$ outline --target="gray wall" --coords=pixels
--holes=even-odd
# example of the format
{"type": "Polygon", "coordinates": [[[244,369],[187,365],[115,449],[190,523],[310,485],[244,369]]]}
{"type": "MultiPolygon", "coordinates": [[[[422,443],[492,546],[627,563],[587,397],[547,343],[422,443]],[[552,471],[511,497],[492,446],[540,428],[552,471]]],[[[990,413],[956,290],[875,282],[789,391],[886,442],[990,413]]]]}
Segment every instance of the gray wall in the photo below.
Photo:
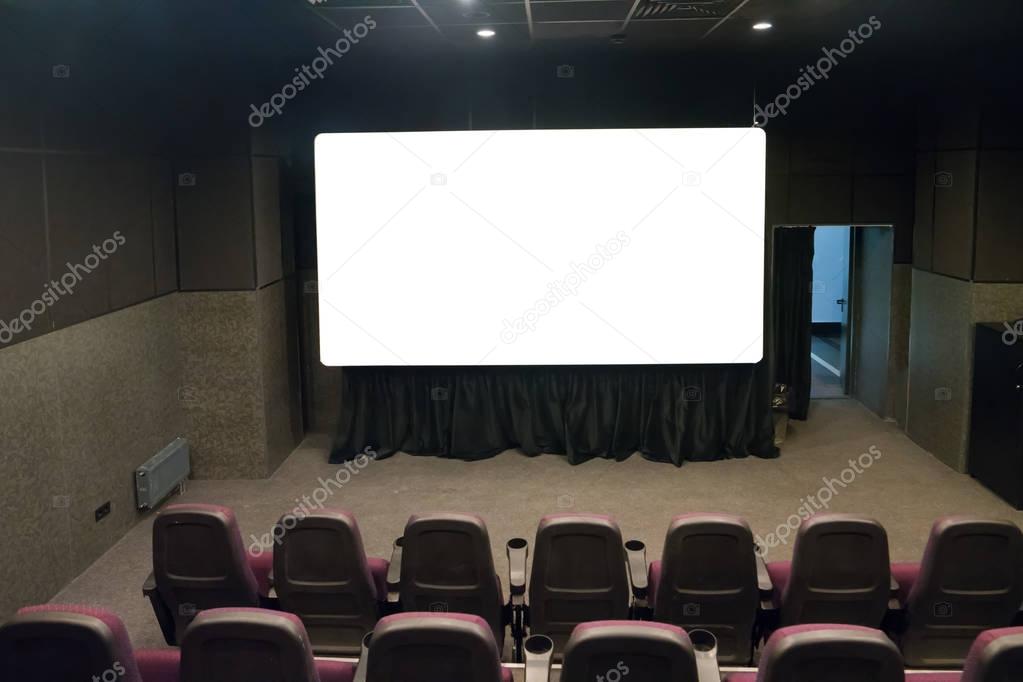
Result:
{"type": "MultiPolygon", "coordinates": [[[[214,99],[189,92],[190,102],[175,101],[174,77],[161,61],[132,48],[61,39],[68,26],[47,26],[44,36],[60,49],[54,51],[12,26],[0,45],[0,321],[8,322],[36,304],[31,329],[8,336],[0,325],[0,371],[5,389],[0,397],[0,515],[11,523],[5,549],[0,555],[0,621],[20,605],[45,601],[119,539],[136,520],[133,470],[177,435],[192,441],[194,477],[264,478],[274,471],[302,437],[295,344],[290,341],[287,268],[282,267],[281,192],[276,152],[257,157],[243,116],[234,125],[217,117],[214,99]],[[93,250],[117,231],[124,241],[74,284],[73,294],[55,294],[49,283],[95,255],[93,250]],[[178,187],[177,173],[196,172],[195,188],[178,187]],[[52,78],[53,63],[71,64],[71,78],[52,78]],[[96,523],[94,510],[109,500],[111,515],[96,523]]],[[[203,90],[200,73],[190,85],[203,90]]]]}
{"type": "Polygon", "coordinates": [[[162,297],[0,350],[0,373],[5,379],[0,399],[0,513],[7,522],[6,550],[0,554],[0,620],[21,605],[45,601],[117,541],[137,520],[132,482],[134,469],[186,429],[178,395],[180,369],[173,331],[174,297],[162,297]],[[94,520],[95,508],[110,500],[112,513],[98,523],[94,520]]]}
{"type": "Polygon", "coordinates": [[[972,379],[974,323],[1012,320],[1023,316],[1023,234],[1018,225],[1023,210],[1023,135],[1011,121],[1019,118],[1019,103],[1001,96],[962,92],[942,100],[952,105],[934,109],[920,119],[916,175],[916,215],[911,310],[911,340],[909,348],[909,392],[906,429],[912,439],[959,472],[967,469],[972,379]]]}

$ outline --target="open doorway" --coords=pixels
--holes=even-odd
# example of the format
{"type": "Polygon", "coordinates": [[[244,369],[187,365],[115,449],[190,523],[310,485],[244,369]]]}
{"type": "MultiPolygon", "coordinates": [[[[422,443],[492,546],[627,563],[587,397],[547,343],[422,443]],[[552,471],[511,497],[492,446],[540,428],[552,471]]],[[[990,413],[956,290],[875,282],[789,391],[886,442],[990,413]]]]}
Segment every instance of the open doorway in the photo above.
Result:
{"type": "Polygon", "coordinates": [[[811,339],[810,355],[811,363],[811,398],[830,398],[843,397],[847,392],[847,367],[849,320],[849,300],[850,226],[820,226],[814,232],[814,243],[812,292],[811,339]]]}
{"type": "Polygon", "coordinates": [[[807,419],[811,398],[852,397],[883,418],[891,413],[888,363],[891,328],[891,298],[894,239],[891,225],[775,225],[772,234],[772,325],[775,398],[787,406],[787,414],[796,419],[807,419]]]}

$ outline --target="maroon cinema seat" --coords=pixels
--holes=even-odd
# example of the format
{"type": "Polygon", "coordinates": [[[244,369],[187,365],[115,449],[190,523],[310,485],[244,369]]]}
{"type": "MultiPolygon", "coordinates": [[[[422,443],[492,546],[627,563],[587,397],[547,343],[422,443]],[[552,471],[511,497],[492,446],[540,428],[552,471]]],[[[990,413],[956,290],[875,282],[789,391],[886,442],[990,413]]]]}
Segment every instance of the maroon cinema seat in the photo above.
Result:
{"type": "Polygon", "coordinates": [[[751,660],[753,645],[753,632],[759,601],[757,567],[753,536],[748,524],[739,517],[722,514],[694,514],[676,516],[668,529],[661,560],[651,562],[648,579],[650,599],[656,621],[675,624],[687,629],[704,629],[714,633],[718,643],[718,661],[729,665],[744,665],[751,660]]]}
{"type": "Polygon", "coordinates": [[[901,649],[908,665],[922,668],[957,667],[962,664],[973,641],[982,631],[1011,625],[1023,599],[1023,534],[1014,522],[962,517],[943,517],[934,523],[922,560],[918,563],[904,562],[892,564],[892,572],[900,587],[900,602],[904,609],[904,618],[898,629],[901,649]]]}
{"type": "Polygon", "coordinates": [[[363,636],[373,629],[379,616],[380,603],[386,600],[386,577],[388,562],[382,559],[367,559],[356,518],[345,510],[323,509],[299,519],[285,515],[275,528],[277,540],[274,550],[274,585],[281,609],[297,614],[303,622],[311,640],[313,649],[319,655],[356,656],[360,653],[363,636]]]}
{"type": "Polygon", "coordinates": [[[47,604],[22,608],[13,618],[0,627],[0,680],[15,682],[52,682],[100,680],[106,682],[178,682],[179,653],[176,649],[134,651],[122,620],[115,615],[102,609],[87,606],[47,604]]]}
{"type": "Polygon", "coordinates": [[[530,634],[540,634],[550,637],[554,643],[554,659],[559,660],[564,646],[573,629],[581,623],[600,620],[624,620],[629,618],[630,586],[626,565],[626,555],[619,527],[611,517],[586,514],[557,514],[544,517],[538,526],[529,585],[530,634]]]}
{"type": "Polygon", "coordinates": [[[564,648],[563,665],[560,678],[561,682],[593,682],[597,680],[640,680],[644,682],[698,682],[697,665],[692,643],[684,631],[677,626],[652,622],[611,620],[584,623],[574,629],[564,648]]]}
{"type": "Polygon", "coordinates": [[[501,665],[500,653],[489,624],[479,616],[456,613],[441,614],[422,612],[412,612],[388,616],[380,620],[372,635],[368,650],[366,682],[512,682],[512,671],[501,665]]]}
{"type": "Polygon", "coordinates": [[[887,535],[883,527],[875,520],[851,514],[820,514],[802,522],[796,535],[792,562],[771,562],[766,565],[773,584],[775,605],[780,608],[780,625],[813,623],[842,623],[876,628],[880,626],[886,613],[891,592],[890,564],[887,535]]]}
{"type": "Polygon", "coordinates": [[[269,576],[272,566],[272,555],[269,551],[257,555],[247,552],[233,511],[227,507],[205,504],[175,504],[167,507],[156,517],[153,527],[153,568],[157,594],[174,626],[170,644],[177,643],[188,625],[201,610],[228,606],[259,607],[268,590],[269,576]]]}
{"type": "Polygon", "coordinates": [[[490,626],[499,650],[502,650],[505,635],[502,586],[496,572],[487,528],[482,519],[475,515],[452,513],[413,515],[408,521],[403,534],[400,579],[400,599],[402,610],[409,612],[444,612],[472,614],[482,617],[490,626]]]}
{"type": "Polygon", "coordinates": [[[772,635],[761,653],[757,672],[729,674],[724,682],[903,682],[905,678],[902,659],[897,647],[882,631],[870,628],[838,624],[811,624],[781,628],[772,635]]]}
{"type": "Polygon", "coordinates": [[[307,633],[300,619],[292,614],[256,608],[220,608],[202,611],[185,630],[181,645],[181,682],[353,682],[355,669],[353,664],[341,661],[314,658],[307,633]]]}

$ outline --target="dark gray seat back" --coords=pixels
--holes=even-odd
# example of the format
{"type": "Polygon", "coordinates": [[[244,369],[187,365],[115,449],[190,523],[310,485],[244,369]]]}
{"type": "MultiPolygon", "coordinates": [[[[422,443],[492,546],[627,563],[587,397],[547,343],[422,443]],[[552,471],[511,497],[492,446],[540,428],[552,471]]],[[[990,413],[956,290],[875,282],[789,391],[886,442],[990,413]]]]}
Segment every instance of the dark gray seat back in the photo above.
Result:
{"type": "Polygon", "coordinates": [[[337,656],[358,655],[363,636],[376,626],[379,596],[366,559],[360,531],[353,515],[341,510],[323,509],[299,519],[290,519],[274,550],[274,581],[281,608],[301,617],[316,654],[337,656]]]}
{"type": "Polygon", "coordinates": [[[483,520],[474,515],[450,513],[411,516],[407,524],[403,536],[400,592],[402,609],[406,611],[473,614],[481,617],[490,625],[499,648],[503,646],[504,628],[502,615],[503,599],[501,585],[496,573],[488,532],[483,520]]]}
{"type": "Polygon", "coordinates": [[[879,628],[886,611],[891,592],[891,570],[886,532],[880,523],[872,519],[848,514],[821,514],[803,522],[796,537],[789,580],[782,598],[781,617],[783,625],[810,623],[841,623],[879,628]]]}
{"type": "Polygon", "coordinates": [[[680,625],[687,630],[700,628],[711,631],[718,640],[718,660],[727,664],[745,664],[752,658],[753,630],[759,602],[756,559],[753,536],[748,524],[739,517],[722,514],[687,514],[675,518],[668,530],[663,550],[660,577],[654,608],[654,620],[680,625]]]}
{"type": "Polygon", "coordinates": [[[544,517],[540,522],[536,537],[529,587],[530,633],[549,636],[554,642],[556,660],[573,630],[579,623],[601,620],[623,620],[629,617],[630,588],[626,566],[626,556],[619,527],[610,517],[584,514],[560,514],[544,517]]]}

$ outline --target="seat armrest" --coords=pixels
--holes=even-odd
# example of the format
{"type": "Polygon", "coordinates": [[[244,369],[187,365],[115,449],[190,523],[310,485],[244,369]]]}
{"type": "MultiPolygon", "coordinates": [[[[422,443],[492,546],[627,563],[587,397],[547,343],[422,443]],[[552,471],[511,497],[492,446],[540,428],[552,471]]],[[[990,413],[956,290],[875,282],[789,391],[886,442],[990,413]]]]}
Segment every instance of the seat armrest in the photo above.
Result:
{"type": "Polygon", "coordinates": [[[359,659],[356,664],[356,668],[353,678],[353,682],[366,682],[367,677],[369,650],[369,646],[374,632],[370,631],[363,637],[359,659]]]}
{"type": "Polygon", "coordinates": [[[638,540],[629,540],[624,544],[627,555],[627,564],[631,589],[638,606],[645,607],[648,593],[648,575],[644,543],[638,540]]]}
{"type": "Polygon", "coordinates": [[[387,590],[387,602],[393,604],[399,602],[400,598],[403,537],[399,537],[394,542],[392,553],[386,576],[387,590]]]}
{"type": "Polygon", "coordinates": [[[533,635],[525,639],[525,670],[524,678],[525,682],[548,682],[549,678],[554,645],[552,640],[548,637],[543,635],[533,635]]]}
{"type": "Polygon", "coordinates": [[[758,588],[761,601],[765,602],[773,603],[773,598],[774,586],[767,568],[766,562],[761,554],[758,550],[755,554],[757,569],[757,576],[758,588]]]}
{"type": "Polygon", "coordinates": [[[513,605],[518,606],[523,604],[526,587],[526,569],[528,554],[528,542],[523,538],[513,538],[507,542],[507,554],[509,566],[509,578],[510,600],[513,605]]]}
{"type": "Polygon", "coordinates": [[[721,676],[717,656],[717,639],[710,631],[698,628],[688,631],[692,643],[696,660],[698,682],[721,682],[721,676]]]}

